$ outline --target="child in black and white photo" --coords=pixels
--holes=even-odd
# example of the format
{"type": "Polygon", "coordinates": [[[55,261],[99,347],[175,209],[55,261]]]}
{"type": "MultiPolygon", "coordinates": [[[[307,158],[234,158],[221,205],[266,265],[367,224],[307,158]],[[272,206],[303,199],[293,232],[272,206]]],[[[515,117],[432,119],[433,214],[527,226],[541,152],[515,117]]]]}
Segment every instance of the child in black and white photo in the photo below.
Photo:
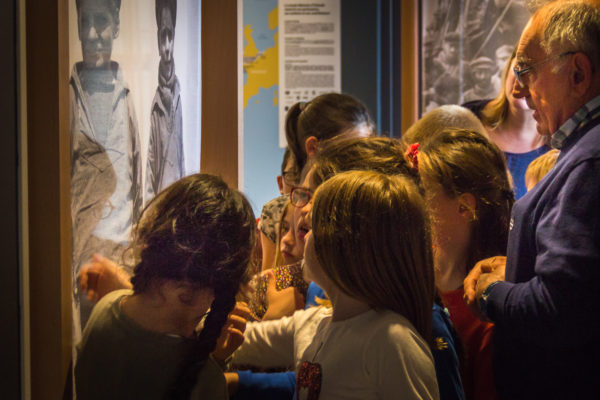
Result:
{"type": "Polygon", "coordinates": [[[149,201],[154,195],[170,184],[184,176],[184,162],[182,132],[182,109],[179,82],[175,73],[175,67],[173,54],[177,7],[177,0],[156,0],[156,14],[158,46],[160,57],[158,77],[158,85],[151,109],[151,124],[148,148],[148,157],[146,165],[145,202],[149,201]]]}
{"type": "Polygon", "coordinates": [[[78,35],[81,44],[82,60],[74,64],[70,80],[71,140],[71,213],[73,232],[72,248],[73,266],[73,302],[74,333],[77,338],[88,317],[92,306],[84,296],[80,296],[76,277],[82,265],[88,262],[95,253],[116,260],[122,260],[124,250],[128,247],[131,228],[136,223],[142,205],[141,182],[140,145],[137,120],[129,87],[125,81],[121,67],[112,59],[113,41],[119,37],[121,0],[76,0],[78,35]]]}

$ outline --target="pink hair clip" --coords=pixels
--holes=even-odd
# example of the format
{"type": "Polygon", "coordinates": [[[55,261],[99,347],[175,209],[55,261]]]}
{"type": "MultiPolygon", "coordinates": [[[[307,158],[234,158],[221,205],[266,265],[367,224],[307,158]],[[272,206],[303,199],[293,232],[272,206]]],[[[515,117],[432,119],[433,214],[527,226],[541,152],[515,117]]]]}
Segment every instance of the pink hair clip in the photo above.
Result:
{"type": "Polygon", "coordinates": [[[418,153],[419,143],[414,143],[410,145],[409,146],[405,154],[406,157],[411,165],[411,167],[417,171],[418,171],[418,153]]]}

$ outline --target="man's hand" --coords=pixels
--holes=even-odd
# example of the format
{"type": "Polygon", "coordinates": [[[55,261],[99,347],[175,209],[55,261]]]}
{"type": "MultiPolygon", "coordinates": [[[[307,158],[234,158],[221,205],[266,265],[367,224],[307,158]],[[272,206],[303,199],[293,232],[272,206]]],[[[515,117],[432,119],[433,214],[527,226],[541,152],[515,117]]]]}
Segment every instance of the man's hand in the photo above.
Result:
{"type": "Polygon", "coordinates": [[[106,294],[114,290],[132,288],[129,274],[108,258],[103,257],[98,254],[94,254],[92,260],[81,268],[79,275],[79,279],[81,290],[87,293],[87,297],[90,301],[97,302],[106,294]]]}
{"type": "Polygon", "coordinates": [[[247,321],[250,317],[251,313],[246,303],[238,302],[231,313],[228,316],[227,321],[221,330],[221,334],[218,339],[216,347],[212,354],[213,358],[221,362],[225,362],[231,355],[244,341],[244,333],[247,321]]]}
{"type": "Polygon", "coordinates": [[[506,257],[502,256],[497,256],[482,260],[475,265],[464,280],[464,299],[471,311],[480,319],[486,321],[487,319],[483,315],[479,307],[481,297],[486,288],[492,283],[498,281],[504,281],[505,275],[506,257]]]}
{"type": "Polygon", "coordinates": [[[265,273],[267,277],[267,288],[266,292],[267,310],[262,320],[273,320],[292,315],[295,311],[304,308],[304,298],[297,288],[293,287],[289,287],[279,291],[276,287],[276,279],[274,273],[270,270],[265,273]]]}

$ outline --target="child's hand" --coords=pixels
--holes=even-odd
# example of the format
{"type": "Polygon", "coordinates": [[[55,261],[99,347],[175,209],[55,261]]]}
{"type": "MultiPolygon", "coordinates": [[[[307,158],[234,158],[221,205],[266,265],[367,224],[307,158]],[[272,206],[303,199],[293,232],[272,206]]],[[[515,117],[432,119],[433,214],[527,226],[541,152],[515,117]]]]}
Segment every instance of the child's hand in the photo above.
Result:
{"type": "Polygon", "coordinates": [[[267,276],[267,288],[266,292],[267,310],[262,320],[272,320],[282,318],[282,317],[292,315],[296,310],[304,308],[304,298],[297,288],[291,287],[278,291],[276,288],[276,280],[272,271],[268,271],[265,275],[267,276]]]}
{"type": "Polygon", "coordinates": [[[114,290],[132,288],[129,274],[111,260],[101,256],[98,254],[94,254],[91,261],[82,267],[78,276],[80,284],[81,290],[87,293],[87,297],[90,301],[97,302],[106,294],[114,290]]]}
{"type": "Polygon", "coordinates": [[[212,354],[213,358],[221,362],[227,360],[231,355],[244,341],[244,333],[247,321],[250,317],[250,310],[246,303],[238,302],[231,313],[228,316],[227,321],[221,330],[221,334],[217,341],[216,347],[212,354]]]}

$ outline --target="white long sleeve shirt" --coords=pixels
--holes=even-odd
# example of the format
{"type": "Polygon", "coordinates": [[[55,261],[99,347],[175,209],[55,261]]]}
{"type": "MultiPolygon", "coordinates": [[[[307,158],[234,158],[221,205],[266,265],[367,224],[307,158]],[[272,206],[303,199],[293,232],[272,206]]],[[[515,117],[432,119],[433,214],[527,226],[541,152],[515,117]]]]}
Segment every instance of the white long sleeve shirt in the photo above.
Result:
{"type": "Polygon", "coordinates": [[[321,306],[299,311],[292,316],[277,320],[248,324],[245,334],[245,342],[234,354],[233,363],[266,367],[293,367],[297,374],[297,391],[299,399],[438,399],[439,395],[432,355],[426,343],[416,331],[410,322],[400,315],[390,311],[369,311],[344,321],[331,322],[332,309],[321,306]]]}

